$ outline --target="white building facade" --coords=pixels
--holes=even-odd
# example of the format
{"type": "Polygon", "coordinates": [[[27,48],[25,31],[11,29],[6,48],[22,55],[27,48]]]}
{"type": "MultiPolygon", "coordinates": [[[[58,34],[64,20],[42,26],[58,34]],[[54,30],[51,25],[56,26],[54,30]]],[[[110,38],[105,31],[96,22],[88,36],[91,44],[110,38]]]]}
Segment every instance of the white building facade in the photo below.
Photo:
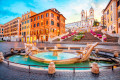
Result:
{"type": "Polygon", "coordinates": [[[91,7],[89,11],[89,16],[87,16],[87,10],[86,13],[83,9],[81,12],[81,21],[71,23],[64,25],[68,28],[76,28],[74,27],[79,28],[81,27],[86,28],[91,28],[93,26],[94,20],[94,9],[91,7]]]}

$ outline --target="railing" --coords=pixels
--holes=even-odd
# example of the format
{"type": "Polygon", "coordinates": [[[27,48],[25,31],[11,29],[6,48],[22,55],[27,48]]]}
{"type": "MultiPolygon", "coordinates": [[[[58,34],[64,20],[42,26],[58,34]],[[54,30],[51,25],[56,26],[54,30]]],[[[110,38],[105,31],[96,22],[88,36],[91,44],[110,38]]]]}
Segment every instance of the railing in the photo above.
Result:
{"type": "MultiPolygon", "coordinates": [[[[10,61],[5,59],[6,63],[7,62],[9,68],[10,63],[19,64],[20,65],[24,65],[28,66],[28,72],[31,73],[31,67],[35,66],[40,67],[49,67],[47,66],[37,65],[33,65],[21,64],[13,62],[10,61]]],[[[57,68],[72,68],[73,70],[74,75],[75,73],[77,68],[93,68],[91,67],[54,67],[57,68]]],[[[116,64],[114,65],[106,66],[102,66],[98,68],[106,68],[104,67],[111,68],[113,72],[114,68],[114,66],[119,67],[120,65],[120,64],[116,64]]]]}

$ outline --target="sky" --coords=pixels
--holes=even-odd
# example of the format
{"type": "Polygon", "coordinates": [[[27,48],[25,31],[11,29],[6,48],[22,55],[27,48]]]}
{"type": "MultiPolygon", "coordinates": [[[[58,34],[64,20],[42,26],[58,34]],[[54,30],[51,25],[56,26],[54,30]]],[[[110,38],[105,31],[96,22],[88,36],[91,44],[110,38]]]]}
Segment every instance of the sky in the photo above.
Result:
{"type": "Polygon", "coordinates": [[[94,10],[95,15],[94,13],[95,19],[98,19],[96,20],[100,21],[102,13],[102,11],[107,5],[109,1],[110,0],[0,0],[0,24],[4,24],[17,17],[21,17],[22,15],[22,14],[26,13],[26,12],[31,10],[37,13],[39,13],[46,10],[51,8],[55,8],[62,14],[66,17],[66,24],[68,23],[77,22],[75,21],[80,21],[81,19],[81,11],[83,10],[87,11],[88,16],[89,14],[89,10],[92,6],[94,10]]]}

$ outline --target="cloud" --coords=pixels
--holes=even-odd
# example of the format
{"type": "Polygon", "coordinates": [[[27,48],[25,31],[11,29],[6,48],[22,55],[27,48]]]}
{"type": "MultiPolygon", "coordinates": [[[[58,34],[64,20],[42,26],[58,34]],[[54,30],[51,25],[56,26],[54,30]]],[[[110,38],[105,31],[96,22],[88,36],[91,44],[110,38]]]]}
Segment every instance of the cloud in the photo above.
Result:
{"type": "Polygon", "coordinates": [[[88,15],[89,13],[88,14],[90,7],[91,9],[91,5],[94,8],[95,12],[95,19],[96,19],[100,20],[102,12],[101,14],[101,12],[106,6],[109,1],[110,0],[24,0],[26,1],[22,0],[15,0],[17,1],[11,0],[11,3],[9,0],[5,1],[7,0],[2,0],[2,5],[0,11],[1,15],[0,13],[0,25],[2,23],[7,23],[5,22],[11,19],[9,18],[13,19],[14,15],[16,17],[21,17],[22,15],[23,14],[30,10],[30,9],[35,12],[38,13],[51,8],[55,8],[59,10],[66,18],[66,23],[72,23],[70,22],[80,21],[81,19],[81,13],[82,9],[87,10],[88,15]],[[3,22],[1,22],[2,19],[3,22]]]}
{"type": "Polygon", "coordinates": [[[80,21],[81,19],[81,11],[84,10],[85,10],[85,13],[87,9],[87,14],[89,14],[89,10],[92,6],[94,9],[95,20],[96,19],[98,19],[100,21],[102,13],[100,12],[106,7],[108,0],[105,1],[103,0],[100,1],[100,0],[95,1],[97,0],[75,0],[77,1],[72,1],[64,7],[64,10],[62,11],[65,17],[67,18],[66,23],[72,23],[70,22],[80,21]],[[76,14],[77,12],[77,16],[76,14]]]}
{"type": "Polygon", "coordinates": [[[5,16],[1,18],[0,19],[0,24],[4,24],[4,21],[8,22],[17,17],[15,16],[5,16]]]}

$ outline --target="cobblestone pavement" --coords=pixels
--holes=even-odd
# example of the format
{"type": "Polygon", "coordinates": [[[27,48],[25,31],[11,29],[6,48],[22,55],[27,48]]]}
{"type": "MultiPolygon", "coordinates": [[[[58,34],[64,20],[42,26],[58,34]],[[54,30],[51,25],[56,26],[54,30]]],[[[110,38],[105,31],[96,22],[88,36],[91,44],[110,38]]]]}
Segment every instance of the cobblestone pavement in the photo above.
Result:
{"type": "Polygon", "coordinates": [[[60,72],[62,71],[56,71],[56,74],[54,75],[48,75],[48,72],[46,71],[36,70],[32,70],[32,72],[30,73],[28,73],[28,70],[23,68],[19,68],[12,66],[8,67],[5,63],[0,63],[0,80],[89,80],[87,79],[92,80],[120,80],[120,68],[113,69],[115,70],[113,71],[110,69],[100,70],[100,74],[98,75],[93,74],[89,71],[83,72],[79,71],[81,72],[76,72],[75,74],[72,72],[64,71],[60,72]]]}
{"type": "MultiPolygon", "coordinates": [[[[60,72],[62,71],[56,71],[56,74],[54,75],[48,75],[48,72],[46,71],[36,70],[32,70],[30,74],[28,73],[28,69],[15,67],[13,66],[8,67],[5,63],[0,63],[0,80],[89,80],[87,79],[92,80],[120,80],[120,68],[114,69],[114,71],[113,71],[110,69],[100,70],[100,74],[99,75],[95,75],[90,72],[90,71],[83,72],[79,71],[81,72],[76,72],[74,75],[73,72],[64,71],[60,72]]],[[[24,44],[21,42],[1,42],[0,45],[0,51],[5,52],[6,52],[10,50],[10,48],[19,47],[24,47],[24,44]]],[[[86,45],[72,44],[52,44],[42,43],[38,43],[37,46],[54,46],[56,45],[58,46],[69,47],[67,46],[72,47],[83,47],[86,45]]],[[[114,49],[118,49],[119,51],[120,47],[120,46],[116,45],[109,46],[105,45],[100,45],[96,46],[99,48],[114,49]]]]}

